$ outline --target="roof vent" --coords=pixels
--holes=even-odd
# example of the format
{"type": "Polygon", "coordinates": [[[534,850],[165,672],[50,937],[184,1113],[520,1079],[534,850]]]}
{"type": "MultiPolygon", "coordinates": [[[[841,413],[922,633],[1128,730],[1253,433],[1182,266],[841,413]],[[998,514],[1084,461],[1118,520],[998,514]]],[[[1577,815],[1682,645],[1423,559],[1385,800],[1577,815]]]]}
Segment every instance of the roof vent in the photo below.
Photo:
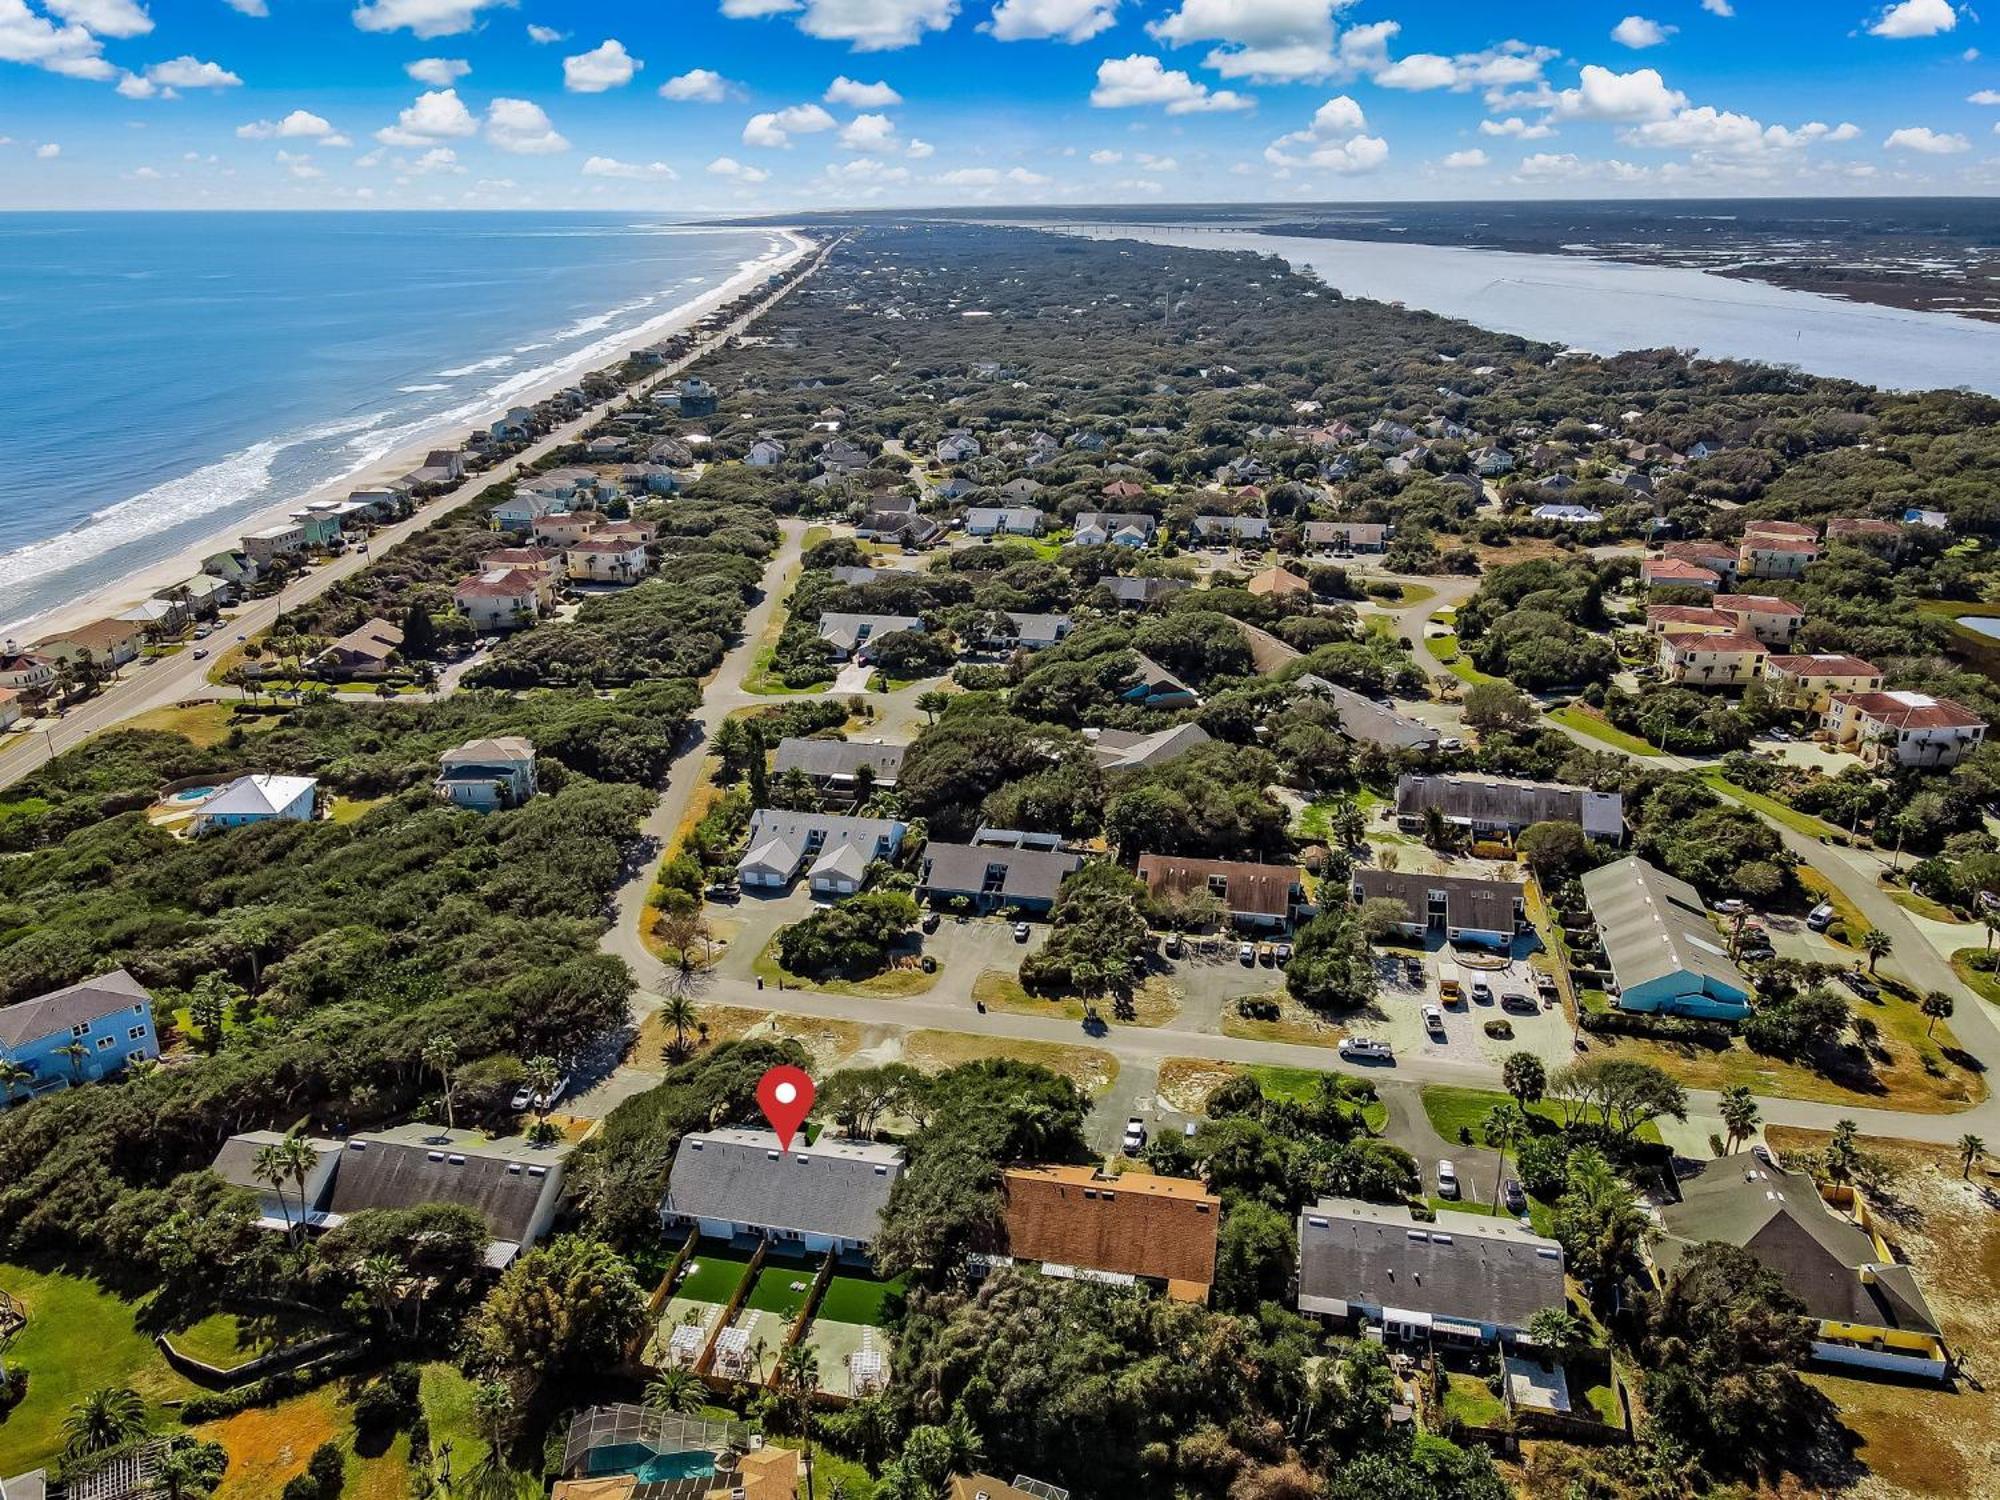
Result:
{"type": "Polygon", "coordinates": [[[1317,1228],[1325,1228],[1329,1227],[1329,1220],[1323,1217],[1308,1215],[1307,1222],[1309,1226],[1317,1228]]]}
{"type": "Polygon", "coordinates": [[[465,1158],[462,1154],[452,1153],[448,1159],[450,1164],[462,1166],[465,1162],[465,1158]]]}
{"type": "Polygon", "coordinates": [[[537,1165],[528,1167],[528,1172],[531,1177],[541,1178],[546,1176],[547,1170],[545,1167],[537,1165]]]}
{"type": "Polygon", "coordinates": [[[519,1175],[522,1170],[521,1165],[517,1163],[508,1163],[506,1170],[509,1175],[519,1175]]]}
{"type": "Polygon", "coordinates": [[[435,1150],[427,1152],[427,1159],[432,1162],[440,1162],[445,1159],[444,1153],[435,1150]]]}
{"type": "Polygon", "coordinates": [[[773,1150],[766,1152],[767,1160],[776,1161],[780,1159],[780,1152],[773,1150]]]}
{"type": "Polygon", "coordinates": [[[359,1140],[350,1140],[347,1144],[347,1149],[358,1152],[366,1150],[366,1142],[359,1140]]]}

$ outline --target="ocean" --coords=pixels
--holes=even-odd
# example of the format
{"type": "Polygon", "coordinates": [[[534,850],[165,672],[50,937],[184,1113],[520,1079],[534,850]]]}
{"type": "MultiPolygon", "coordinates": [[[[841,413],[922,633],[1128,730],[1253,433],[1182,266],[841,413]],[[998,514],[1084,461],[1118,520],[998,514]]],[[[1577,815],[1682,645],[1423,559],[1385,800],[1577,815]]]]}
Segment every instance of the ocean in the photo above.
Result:
{"type": "Polygon", "coordinates": [[[437,427],[470,422],[551,379],[611,363],[647,327],[788,243],[769,229],[699,228],[625,215],[264,213],[0,214],[0,629],[18,623],[371,463],[437,427]]]}
{"type": "Polygon", "coordinates": [[[1852,301],[1683,267],[1378,239],[1356,240],[1280,235],[1186,224],[1127,223],[1094,227],[1078,218],[1079,233],[1168,245],[1276,255],[1350,295],[1400,303],[1500,331],[1607,355],[1634,349],[1675,347],[1710,357],[1764,361],[1892,389],[1966,388],[2000,395],[2000,324],[1938,311],[1918,311],[1852,301]]]}

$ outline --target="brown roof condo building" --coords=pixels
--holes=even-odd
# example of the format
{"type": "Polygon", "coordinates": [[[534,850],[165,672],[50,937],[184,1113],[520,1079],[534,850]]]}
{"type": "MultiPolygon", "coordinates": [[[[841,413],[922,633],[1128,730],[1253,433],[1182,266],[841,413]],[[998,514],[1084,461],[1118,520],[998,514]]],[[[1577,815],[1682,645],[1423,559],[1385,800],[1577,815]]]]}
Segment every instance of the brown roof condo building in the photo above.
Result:
{"type": "Polygon", "coordinates": [[[1091,1166],[1026,1166],[1007,1169],[1002,1178],[1003,1223],[1008,1255],[1041,1263],[1045,1275],[1085,1274],[1092,1279],[1163,1281],[1170,1296],[1183,1301],[1206,1301],[1213,1276],[1221,1201],[1199,1181],[1146,1174],[1108,1175],[1091,1166]]]}
{"type": "Polygon", "coordinates": [[[1403,932],[1419,937],[1434,931],[1454,943],[1469,942],[1500,949],[1510,948],[1517,934],[1527,929],[1522,882],[1427,874],[1423,872],[1360,868],[1352,875],[1355,900],[1388,899],[1404,906],[1403,932]]]}
{"type": "Polygon", "coordinates": [[[1298,866],[1198,859],[1175,855],[1145,854],[1139,859],[1137,873],[1154,897],[1181,897],[1206,890],[1222,901],[1230,919],[1238,925],[1283,928],[1308,909],[1298,866]]]}

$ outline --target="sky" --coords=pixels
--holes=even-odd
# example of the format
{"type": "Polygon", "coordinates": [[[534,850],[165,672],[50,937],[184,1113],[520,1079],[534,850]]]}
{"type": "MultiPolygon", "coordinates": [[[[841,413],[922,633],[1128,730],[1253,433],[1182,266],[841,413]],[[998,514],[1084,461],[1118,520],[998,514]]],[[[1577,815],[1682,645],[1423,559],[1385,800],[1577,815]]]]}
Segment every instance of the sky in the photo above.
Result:
{"type": "Polygon", "coordinates": [[[896,205],[1985,194],[2000,188],[2000,68],[1983,55],[1982,21],[1954,0],[1632,0],[1501,5],[1450,0],[0,0],[0,209],[603,209],[698,213],[896,205]]]}

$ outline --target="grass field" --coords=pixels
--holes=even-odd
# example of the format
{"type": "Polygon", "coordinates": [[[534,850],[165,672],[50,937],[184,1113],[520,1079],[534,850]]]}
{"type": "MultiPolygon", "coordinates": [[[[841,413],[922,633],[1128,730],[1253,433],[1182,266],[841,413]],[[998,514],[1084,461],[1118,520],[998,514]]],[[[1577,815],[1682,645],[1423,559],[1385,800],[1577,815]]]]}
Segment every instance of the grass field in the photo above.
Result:
{"type": "Polygon", "coordinates": [[[753,974],[773,987],[781,981],[787,988],[828,993],[883,998],[896,998],[924,993],[936,985],[942,969],[926,974],[921,968],[892,968],[878,974],[850,980],[840,979],[815,980],[792,974],[783,968],[778,958],[778,936],[774,934],[752,965],[753,974]]]}
{"type": "Polygon", "coordinates": [[[184,1355],[220,1369],[229,1369],[265,1354],[301,1343],[320,1335],[325,1327],[310,1319],[287,1313],[246,1313],[218,1312],[183,1330],[172,1331],[167,1335],[174,1348],[184,1355]]]}
{"type": "Polygon", "coordinates": [[[1445,1417],[1469,1427],[1498,1427],[1505,1422],[1505,1408],[1501,1400],[1490,1391],[1483,1380],[1473,1375],[1448,1371],[1443,1403],[1445,1417]]]}
{"type": "Polygon", "coordinates": [[[788,1323],[796,1317],[808,1294],[815,1272],[800,1261],[776,1261],[767,1263],[760,1271],[744,1303],[745,1307],[778,1315],[788,1323]]]}
{"type": "Polygon", "coordinates": [[[248,733],[274,727],[276,718],[255,715],[235,720],[230,703],[212,701],[184,705],[174,705],[153,709],[124,721],[119,727],[179,734],[201,748],[209,748],[224,741],[232,728],[239,723],[248,733]]]}
{"type": "Polygon", "coordinates": [[[99,1388],[129,1386],[141,1392],[159,1419],[162,1403],[195,1394],[195,1387],[174,1372],[136,1322],[143,1306],[95,1280],[47,1265],[0,1262],[0,1287],[23,1304],[29,1319],[7,1352],[8,1362],[28,1373],[28,1395],[0,1423],[0,1476],[21,1473],[53,1460],[62,1444],[61,1425],[72,1405],[99,1388]]]}
{"type": "Polygon", "coordinates": [[[751,1257],[748,1251],[740,1251],[718,1241],[702,1240],[690,1258],[691,1270],[674,1290],[678,1298],[727,1305],[746,1272],[751,1257]]]}
{"type": "Polygon", "coordinates": [[[836,1274],[829,1282],[816,1314],[819,1319],[857,1325],[879,1327],[884,1321],[885,1304],[892,1297],[900,1297],[905,1290],[902,1279],[887,1280],[836,1274]]]}
{"type": "Polygon", "coordinates": [[[1586,709],[1573,705],[1553,711],[1546,716],[1551,720],[1596,739],[1616,749],[1641,757],[1659,756],[1662,752],[1642,738],[1617,728],[1598,715],[1586,709]]]}
{"type": "MultiPolygon", "coordinates": [[[[1461,1128],[1468,1129],[1475,1143],[1483,1144],[1481,1129],[1488,1112],[1496,1105],[1513,1102],[1512,1097],[1502,1092],[1441,1085],[1425,1085],[1420,1092],[1426,1115],[1435,1131],[1450,1143],[1459,1141],[1461,1128]]],[[[1527,1113],[1555,1124],[1562,1123],[1561,1106],[1545,1099],[1530,1106],[1527,1113]]],[[[1640,1128],[1637,1135],[1642,1140],[1658,1143],[1661,1138],[1657,1127],[1649,1123],[1640,1128]]]]}
{"type": "Polygon", "coordinates": [[[1705,769],[1698,773],[1701,780],[1718,793],[1805,836],[1817,839],[1838,834],[1844,837],[1844,831],[1765,795],[1750,791],[1730,781],[1719,772],[1705,769]]]}
{"type": "Polygon", "coordinates": [[[2000,979],[1992,973],[1982,972],[1971,967],[1969,961],[1973,955],[1985,950],[1975,948],[1955,950],[1950,959],[1954,971],[1961,981],[1988,1002],[2000,1005],[2000,979]]]}
{"type": "MultiPolygon", "coordinates": [[[[997,969],[983,971],[974,982],[972,998],[993,1010],[1061,1018],[1081,1022],[1086,1002],[1081,997],[1046,997],[1030,994],[1012,973],[997,969]]],[[[1152,978],[1133,992],[1133,1016],[1121,1024],[1153,1027],[1164,1025],[1179,1014],[1180,1007],[1176,990],[1162,980],[1152,978]]],[[[1102,1014],[1112,1014],[1114,1009],[1110,998],[1100,996],[1092,1001],[1102,1014]]]]}
{"type": "Polygon", "coordinates": [[[387,801],[388,797],[366,798],[352,798],[344,796],[337,796],[332,799],[329,811],[329,820],[337,825],[346,825],[358,822],[376,807],[387,801]]]}
{"type": "Polygon", "coordinates": [[[1097,1048],[932,1030],[917,1030],[905,1037],[903,1060],[925,1072],[936,1072],[982,1058],[1001,1057],[1041,1065],[1068,1077],[1087,1093],[1095,1095],[1115,1080],[1119,1066],[1111,1053],[1097,1048]]]}

